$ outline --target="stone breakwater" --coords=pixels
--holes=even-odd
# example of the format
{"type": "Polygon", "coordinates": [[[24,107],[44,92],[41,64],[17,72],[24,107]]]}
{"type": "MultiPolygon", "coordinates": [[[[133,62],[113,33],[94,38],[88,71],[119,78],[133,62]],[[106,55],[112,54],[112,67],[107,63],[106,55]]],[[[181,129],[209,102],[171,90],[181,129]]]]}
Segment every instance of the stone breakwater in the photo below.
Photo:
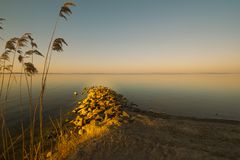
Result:
{"type": "Polygon", "coordinates": [[[123,109],[127,106],[127,99],[121,95],[116,93],[116,92],[106,87],[98,86],[100,87],[93,87],[89,88],[86,90],[87,94],[87,97],[83,100],[78,102],[78,104],[76,108],[72,111],[75,115],[75,118],[69,122],[69,123],[73,125],[75,130],[77,130],[78,134],[81,135],[85,134],[89,132],[90,132],[89,128],[105,127],[114,126],[119,126],[123,123],[129,123],[127,122],[133,118],[123,109]]]}
{"type": "Polygon", "coordinates": [[[195,118],[173,116],[160,113],[156,113],[149,111],[144,111],[131,106],[123,96],[108,88],[104,87],[91,87],[86,90],[87,94],[85,99],[79,102],[71,114],[71,118],[66,121],[65,134],[60,134],[56,143],[56,150],[53,155],[52,150],[46,154],[47,159],[70,159],[74,160],[81,159],[107,159],[111,160],[120,159],[188,159],[190,157],[197,160],[202,159],[231,159],[238,159],[235,157],[240,157],[239,143],[240,123],[235,121],[197,119],[195,118]],[[127,123],[126,126],[122,124],[127,123]]]}

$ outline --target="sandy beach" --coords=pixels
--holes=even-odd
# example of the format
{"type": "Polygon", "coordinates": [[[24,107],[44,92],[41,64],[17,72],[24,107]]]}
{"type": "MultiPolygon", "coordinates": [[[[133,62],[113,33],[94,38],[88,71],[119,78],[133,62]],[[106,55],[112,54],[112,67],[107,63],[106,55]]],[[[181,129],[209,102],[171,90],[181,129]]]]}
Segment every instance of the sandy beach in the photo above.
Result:
{"type": "Polygon", "coordinates": [[[121,160],[130,159],[143,160],[150,159],[148,160],[163,159],[180,159],[184,160],[191,159],[201,160],[206,159],[214,159],[219,160],[228,159],[234,160],[240,159],[240,122],[235,121],[198,119],[183,117],[179,117],[144,111],[137,109],[129,109],[128,113],[136,118],[133,121],[118,128],[112,129],[104,134],[88,140],[78,146],[76,151],[70,155],[67,159],[71,160],[80,159],[88,160],[89,159],[104,159],[121,160]]]}

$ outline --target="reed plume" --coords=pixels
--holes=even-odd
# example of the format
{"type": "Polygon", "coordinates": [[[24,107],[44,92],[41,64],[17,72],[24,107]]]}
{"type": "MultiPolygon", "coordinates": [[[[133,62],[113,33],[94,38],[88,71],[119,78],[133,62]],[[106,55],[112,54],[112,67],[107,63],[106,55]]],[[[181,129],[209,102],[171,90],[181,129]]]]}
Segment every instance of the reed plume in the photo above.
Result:
{"type": "MultiPolygon", "coordinates": [[[[0,30],[3,30],[2,23],[2,22],[6,20],[4,18],[0,18],[0,30]]],[[[3,39],[1,36],[0,39],[3,39]]]]}
{"type": "MultiPolygon", "coordinates": [[[[11,62],[12,68],[13,71],[15,60],[15,58],[17,53],[21,54],[22,52],[21,50],[22,48],[27,46],[28,38],[28,37],[30,34],[31,33],[27,33],[23,34],[20,38],[17,38],[15,37],[6,42],[5,49],[11,53],[13,54],[12,63],[11,62]]],[[[5,97],[5,101],[7,101],[8,97],[9,90],[11,81],[12,73],[13,73],[11,70],[7,83],[7,87],[5,97]]]]}
{"type": "Polygon", "coordinates": [[[30,132],[30,137],[29,154],[29,158],[32,159],[33,159],[34,155],[34,139],[35,121],[35,113],[37,106],[35,106],[34,111],[33,113],[33,108],[32,89],[32,77],[33,75],[38,73],[38,71],[36,67],[34,66],[33,61],[33,57],[34,55],[41,56],[43,57],[42,53],[37,50],[37,45],[32,37],[30,33],[28,34],[27,35],[28,41],[31,46],[31,49],[24,52],[24,54],[21,50],[22,55],[21,53],[18,57],[19,62],[23,65],[22,66],[20,78],[20,100],[21,98],[21,93],[22,75],[23,75],[22,72],[23,72],[25,77],[28,91],[29,101],[29,110],[30,132]],[[26,62],[27,59],[30,59],[30,62],[26,62]]]}
{"type": "MultiPolygon", "coordinates": [[[[67,44],[63,38],[58,38],[54,40],[55,32],[56,31],[59,20],[59,18],[58,18],[55,24],[51,37],[49,45],[47,51],[44,64],[42,76],[42,84],[40,96],[40,106],[39,113],[40,125],[39,123],[40,129],[40,139],[41,143],[43,143],[43,101],[46,84],[46,82],[50,66],[51,63],[52,53],[53,50],[58,51],[63,51],[62,46],[64,44],[68,45],[67,44]]],[[[72,6],[76,6],[75,3],[69,2],[65,2],[67,3],[64,3],[59,12],[59,17],[64,18],[66,21],[68,16],[73,13],[72,12],[70,8],[72,6]]],[[[43,144],[41,144],[42,145],[43,147],[43,144]]]]}

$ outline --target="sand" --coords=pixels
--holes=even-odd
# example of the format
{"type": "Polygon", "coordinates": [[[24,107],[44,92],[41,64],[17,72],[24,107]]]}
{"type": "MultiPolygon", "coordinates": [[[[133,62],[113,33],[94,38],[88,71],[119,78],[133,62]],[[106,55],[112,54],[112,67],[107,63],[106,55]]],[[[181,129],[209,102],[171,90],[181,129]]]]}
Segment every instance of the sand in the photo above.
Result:
{"type": "Polygon", "coordinates": [[[240,159],[240,122],[236,121],[199,119],[173,116],[142,111],[137,109],[130,109],[128,113],[131,115],[135,116],[135,120],[118,128],[111,129],[109,132],[97,137],[86,141],[78,146],[76,151],[67,158],[69,160],[118,160],[156,160],[160,159],[173,160],[196,160],[212,159],[215,160],[226,160],[224,159],[235,160],[240,159]]]}

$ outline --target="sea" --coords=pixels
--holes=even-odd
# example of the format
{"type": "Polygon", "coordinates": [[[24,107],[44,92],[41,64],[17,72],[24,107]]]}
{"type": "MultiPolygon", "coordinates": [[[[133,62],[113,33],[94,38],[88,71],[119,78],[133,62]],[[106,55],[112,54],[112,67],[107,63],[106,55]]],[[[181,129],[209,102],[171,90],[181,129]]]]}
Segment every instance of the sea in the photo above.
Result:
{"type": "MultiPolygon", "coordinates": [[[[84,98],[81,94],[75,95],[74,92],[80,93],[85,87],[98,86],[105,86],[110,88],[121,94],[127,98],[130,104],[134,104],[134,106],[144,110],[169,114],[173,115],[209,119],[217,119],[240,120],[240,74],[49,74],[47,80],[47,84],[44,97],[44,118],[46,121],[50,117],[57,117],[68,113],[75,107],[76,102],[84,98]]],[[[29,118],[29,96],[27,90],[26,78],[24,75],[14,74],[9,93],[8,101],[4,104],[4,111],[8,127],[17,127],[22,119],[27,122],[29,118]],[[19,83],[22,77],[21,84],[19,83]]],[[[38,105],[41,85],[41,74],[33,76],[32,81],[32,89],[31,89],[34,105],[38,105]]],[[[30,80],[28,76],[28,82],[30,86],[30,80]]],[[[4,84],[4,88],[6,88],[6,84],[4,84]]]]}

